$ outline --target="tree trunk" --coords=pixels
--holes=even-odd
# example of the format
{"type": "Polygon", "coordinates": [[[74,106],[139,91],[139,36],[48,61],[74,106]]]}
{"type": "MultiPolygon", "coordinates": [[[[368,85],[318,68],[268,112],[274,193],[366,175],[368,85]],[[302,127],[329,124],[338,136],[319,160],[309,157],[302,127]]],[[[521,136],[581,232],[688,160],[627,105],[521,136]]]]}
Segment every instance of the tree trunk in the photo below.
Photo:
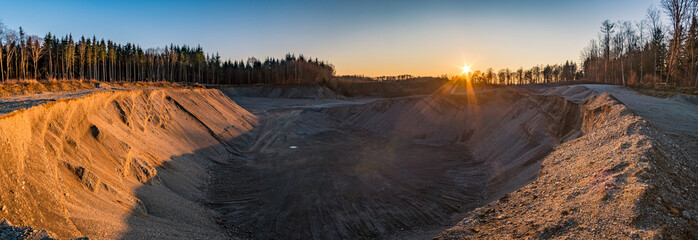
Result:
{"type": "Polygon", "coordinates": [[[0,82],[4,82],[5,81],[4,77],[3,66],[3,56],[2,51],[3,53],[3,47],[0,41],[0,82]]]}
{"type": "Polygon", "coordinates": [[[622,83],[624,87],[626,85],[626,81],[624,73],[624,66],[623,57],[621,57],[621,67],[622,83]]]}

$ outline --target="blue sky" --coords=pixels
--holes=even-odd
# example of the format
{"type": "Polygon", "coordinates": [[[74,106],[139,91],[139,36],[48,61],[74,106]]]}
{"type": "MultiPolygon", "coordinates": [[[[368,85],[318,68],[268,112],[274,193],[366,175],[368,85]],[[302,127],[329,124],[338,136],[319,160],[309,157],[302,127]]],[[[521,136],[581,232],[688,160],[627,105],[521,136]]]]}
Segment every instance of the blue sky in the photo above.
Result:
{"type": "Polygon", "coordinates": [[[176,44],[200,45],[208,52],[219,52],[223,58],[244,59],[250,56],[263,57],[281,57],[288,52],[324,59],[334,64],[339,74],[391,75],[402,74],[425,75],[456,74],[463,63],[473,64],[475,69],[528,67],[538,64],[563,62],[567,60],[578,61],[580,52],[591,38],[596,37],[600,24],[604,19],[637,21],[643,18],[648,7],[652,4],[658,5],[658,0],[523,1],[503,0],[477,1],[329,1],[112,1],[41,1],[0,0],[0,19],[6,26],[17,29],[21,25],[29,34],[44,35],[47,31],[60,35],[71,33],[75,36],[85,35],[114,40],[121,43],[130,42],[138,44],[145,48],[176,44]]]}

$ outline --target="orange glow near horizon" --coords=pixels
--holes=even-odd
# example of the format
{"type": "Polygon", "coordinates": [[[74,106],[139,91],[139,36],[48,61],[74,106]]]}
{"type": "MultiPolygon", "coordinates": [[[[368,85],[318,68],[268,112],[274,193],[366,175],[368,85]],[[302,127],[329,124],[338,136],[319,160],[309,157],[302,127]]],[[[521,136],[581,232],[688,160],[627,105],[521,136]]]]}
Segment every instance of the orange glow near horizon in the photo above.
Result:
{"type": "Polygon", "coordinates": [[[471,66],[467,65],[463,65],[465,66],[461,67],[462,71],[461,74],[467,74],[471,72],[471,66]]]}

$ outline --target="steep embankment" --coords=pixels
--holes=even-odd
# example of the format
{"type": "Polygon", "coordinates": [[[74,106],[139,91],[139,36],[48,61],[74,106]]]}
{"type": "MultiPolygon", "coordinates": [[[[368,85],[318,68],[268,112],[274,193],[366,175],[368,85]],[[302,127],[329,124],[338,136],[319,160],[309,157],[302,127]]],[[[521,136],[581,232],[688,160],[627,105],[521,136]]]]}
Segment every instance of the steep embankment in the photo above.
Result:
{"type": "Polygon", "coordinates": [[[476,161],[488,164],[487,199],[495,198],[520,187],[532,180],[538,171],[539,161],[563,140],[578,137],[580,124],[579,105],[557,96],[544,96],[513,89],[497,89],[477,92],[475,97],[451,95],[432,95],[424,97],[409,97],[378,101],[362,106],[351,106],[342,108],[328,109],[329,115],[337,119],[341,119],[359,128],[371,131],[387,138],[409,139],[428,144],[461,144],[470,149],[476,161]]]}
{"type": "Polygon", "coordinates": [[[217,163],[230,157],[232,149],[227,143],[249,130],[256,124],[256,118],[216,90],[149,90],[102,92],[71,100],[62,100],[0,116],[0,219],[4,218],[17,225],[25,225],[47,230],[52,237],[67,238],[86,236],[97,239],[114,239],[122,237],[153,238],[227,238],[214,219],[215,213],[202,205],[201,200],[206,198],[207,170],[217,163]]]}
{"type": "MultiPolygon", "coordinates": [[[[698,237],[697,224],[695,220],[698,196],[696,160],[691,158],[652,125],[607,94],[602,94],[588,99],[581,107],[583,136],[560,145],[542,160],[541,170],[537,179],[524,187],[469,213],[459,224],[440,235],[439,239],[508,239],[512,238],[539,239],[557,238],[562,239],[627,239],[631,238],[654,239],[694,239],[698,237]]],[[[576,96],[575,89],[566,89],[573,93],[562,95],[576,96]]]]}

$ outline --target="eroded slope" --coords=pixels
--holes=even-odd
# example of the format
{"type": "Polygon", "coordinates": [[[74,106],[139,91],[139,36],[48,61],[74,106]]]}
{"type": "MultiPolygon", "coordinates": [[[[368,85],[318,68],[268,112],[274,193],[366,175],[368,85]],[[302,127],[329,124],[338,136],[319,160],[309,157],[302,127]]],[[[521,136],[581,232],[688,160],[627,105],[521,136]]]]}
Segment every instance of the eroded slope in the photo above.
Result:
{"type": "Polygon", "coordinates": [[[696,185],[696,160],[691,158],[651,125],[607,94],[590,98],[583,106],[582,137],[561,144],[543,160],[540,175],[534,182],[493,202],[471,212],[456,226],[440,235],[438,239],[508,239],[512,238],[535,239],[627,239],[631,238],[654,239],[694,239],[698,237],[697,224],[692,218],[695,214],[698,189],[696,185]]]}
{"type": "Polygon", "coordinates": [[[46,229],[52,237],[67,238],[86,236],[97,239],[136,238],[227,238],[214,219],[216,213],[201,205],[206,196],[207,170],[218,161],[225,161],[233,151],[227,142],[250,130],[256,121],[253,116],[216,90],[141,90],[135,91],[101,92],[77,99],[59,101],[19,111],[0,117],[0,203],[3,209],[0,213],[0,218],[5,218],[14,224],[46,229]]]}

